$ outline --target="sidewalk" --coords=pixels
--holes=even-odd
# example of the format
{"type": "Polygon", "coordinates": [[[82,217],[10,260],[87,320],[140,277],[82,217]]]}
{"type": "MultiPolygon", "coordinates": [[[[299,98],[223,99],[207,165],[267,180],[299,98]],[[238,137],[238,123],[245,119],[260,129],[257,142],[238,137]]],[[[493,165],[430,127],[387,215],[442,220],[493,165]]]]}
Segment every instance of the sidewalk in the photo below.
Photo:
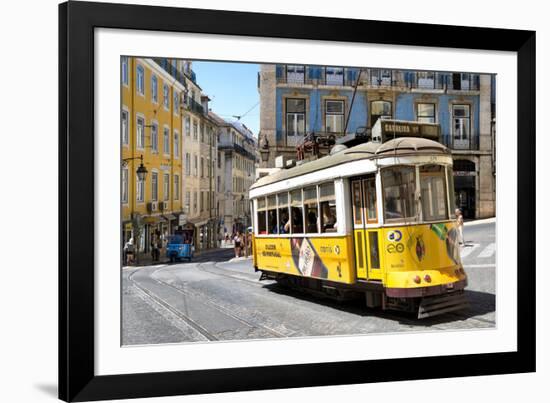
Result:
{"type": "Polygon", "coordinates": [[[482,219],[467,221],[464,222],[464,226],[473,226],[482,224],[495,223],[496,221],[496,217],[492,217],[490,218],[482,219]]]}
{"type": "MultiPolygon", "coordinates": [[[[134,263],[134,264],[123,266],[124,267],[136,267],[156,265],[169,264],[170,260],[166,256],[166,252],[163,250],[161,253],[160,259],[157,261],[153,261],[150,253],[146,253],[140,254],[139,259],[139,264],[134,263]]],[[[228,254],[227,248],[220,247],[222,248],[213,248],[195,252],[191,261],[192,262],[199,260],[203,260],[210,257],[215,257],[221,254],[228,254]]],[[[186,260],[181,262],[187,262],[186,260]]]]}

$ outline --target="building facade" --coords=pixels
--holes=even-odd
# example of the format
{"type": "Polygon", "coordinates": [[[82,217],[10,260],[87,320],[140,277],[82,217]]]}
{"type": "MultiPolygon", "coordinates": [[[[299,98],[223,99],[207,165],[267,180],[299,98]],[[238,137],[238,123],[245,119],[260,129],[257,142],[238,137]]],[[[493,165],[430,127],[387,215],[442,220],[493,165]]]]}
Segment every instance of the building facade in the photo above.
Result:
{"type": "Polygon", "coordinates": [[[248,193],[249,188],[255,180],[258,157],[257,151],[258,143],[252,132],[243,124],[239,122],[226,122],[218,116],[213,116],[217,119],[220,130],[218,149],[221,172],[217,181],[223,211],[222,228],[220,229],[224,234],[230,234],[238,231],[243,232],[251,225],[250,204],[248,193]]]}
{"type": "Polygon", "coordinates": [[[217,172],[217,123],[208,116],[208,98],[204,96],[189,61],[177,59],[161,59],[124,57],[121,63],[121,88],[122,92],[121,119],[122,167],[121,171],[122,235],[123,245],[132,237],[141,254],[149,253],[153,244],[165,243],[167,237],[178,229],[193,227],[195,231],[195,251],[218,247],[219,217],[216,207],[217,196],[214,188],[217,172]],[[142,162],[147,172],[145,179],[139,181],[136,172],[142,162]]]}
{"type": "Polygon", "coordinates": [[[122,227],[122,239],[123,245],[132,237],[139,253],[149,253],[152,244],[164,240],[181,224],[180,220],[183,213],[182,190],[182,112],[179,106],[186,86],[182,78],[177,79],[162,68],[152,59],[123,57],[121,61],[121,90],[122,94],[121,117],[121,142],[122,154],[121,183],[122,227]],[[146,177],[142,181],[135,172],[142,163],[147,171],[146,177]]]}
{"type": "MultiPolygon", "coordinates": [[[[282,155],[290,159],[296,159],[296,147],[302,143],[305,136],[316,135],[328,137],[348,145],[353,145],[367,140],[372,128],[378,119],[390,119],[436,123],[441,127],[440,141],[451,149],[454,161],[456,206],[462,209],[466,218],[490,217],[495,215],[494,116],[494,76],[465,73],[348,68],[324,66],[288,65],[261,65],[258,82],[260,97],[260,152],[263,151],[261,167],[270,168],[275,166],[275,157],[282,155]]],[[[320,148],[320,155],[328,153],[330,147],[320,148]]]]}

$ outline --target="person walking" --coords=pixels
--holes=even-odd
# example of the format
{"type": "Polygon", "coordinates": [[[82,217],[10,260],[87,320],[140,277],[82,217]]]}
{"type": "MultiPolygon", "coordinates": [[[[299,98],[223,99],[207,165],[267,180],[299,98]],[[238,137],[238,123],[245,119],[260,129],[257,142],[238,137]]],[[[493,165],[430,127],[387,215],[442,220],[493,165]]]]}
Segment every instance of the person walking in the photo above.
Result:
{"type": "Polygon", "coordinates": [[[235,257],[240,257],[241,251],[242,238],[241,237],[240,232],[237,232],[233,240],[234,241],[235,257]]]}
{"type": "Polygon", "coordinates": [[[132,236],[127,242],[124,247],[125,262],[125,265],[130,265],[130,264],[134,263],[134,241],[132,236]]]}
{"type": "Polygon", "coordinates": [[[458,207],[456,210],[455,208],[455,214],[456,224],[458,236],[459,245],[464,245],[463,230],[464,223],[463,216],[461,211],[458,207]]]}

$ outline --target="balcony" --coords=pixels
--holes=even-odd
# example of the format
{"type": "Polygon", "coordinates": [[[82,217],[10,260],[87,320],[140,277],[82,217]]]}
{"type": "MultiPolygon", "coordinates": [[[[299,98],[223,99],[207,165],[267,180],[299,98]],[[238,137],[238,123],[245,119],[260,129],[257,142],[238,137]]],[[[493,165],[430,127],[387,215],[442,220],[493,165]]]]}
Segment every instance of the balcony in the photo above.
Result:
{"type": "Polygon", "coordinates": [[[187,97],[187,104],[186,102],[187,109],[193,112],[200,114],[204,114],[204,109],[202,105],[191,98],[189,97],[187,97]]]}
{"type": "Polygon", "coordinates": [[[160,58],[152,58],[153,61],[157,64],[187,89],[187,85],[185,79],[185,75],[180,72],[170,63],[169,63],[168,59],[160,58]]]}
{"type": "MultiPolygon", "coordinates": [[[[409,71],[386,69],[362,69],[360,85],[377,88],[390,88],[394,87],[423,90],[460,91],[479,91],[479,75],[466,73],[450,73],[419,71],[409,71]]],[[[277,67],[276,84],[312,85],[355,86],[359,70],[358,68],[351,68],[289,65],[277,67]]]]}

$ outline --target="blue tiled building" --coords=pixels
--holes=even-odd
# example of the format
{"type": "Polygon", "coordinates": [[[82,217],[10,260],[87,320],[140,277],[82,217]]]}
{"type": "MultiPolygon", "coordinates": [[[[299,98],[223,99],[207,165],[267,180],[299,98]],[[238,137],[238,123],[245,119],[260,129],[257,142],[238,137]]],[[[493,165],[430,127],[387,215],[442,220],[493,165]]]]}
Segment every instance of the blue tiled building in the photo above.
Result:
{"type": "MultiPolygon", "coordinates": [[[[262,65],[258,80],[260,96],[260,144],[269,147],[269,158],[263,162],[263,167],[273,167],[275,156],[284,155],[291,159],[296,157],[296,146],[302,142],[304,135],[312,133],[339,138],[344,136],[353,138],[355,133],[369,133],[377,119],[392,119],[438,123],[441,127],[441,142],[452,150],[455,163],[455,174],[456,202],[468,218],[495,216],[494,127],[495,77],[491,75],[456,72],[412,71],[405,70],[301,65],[262,65]]],[[[320,153],[328,153],[328,147],[320,153]]]]}

